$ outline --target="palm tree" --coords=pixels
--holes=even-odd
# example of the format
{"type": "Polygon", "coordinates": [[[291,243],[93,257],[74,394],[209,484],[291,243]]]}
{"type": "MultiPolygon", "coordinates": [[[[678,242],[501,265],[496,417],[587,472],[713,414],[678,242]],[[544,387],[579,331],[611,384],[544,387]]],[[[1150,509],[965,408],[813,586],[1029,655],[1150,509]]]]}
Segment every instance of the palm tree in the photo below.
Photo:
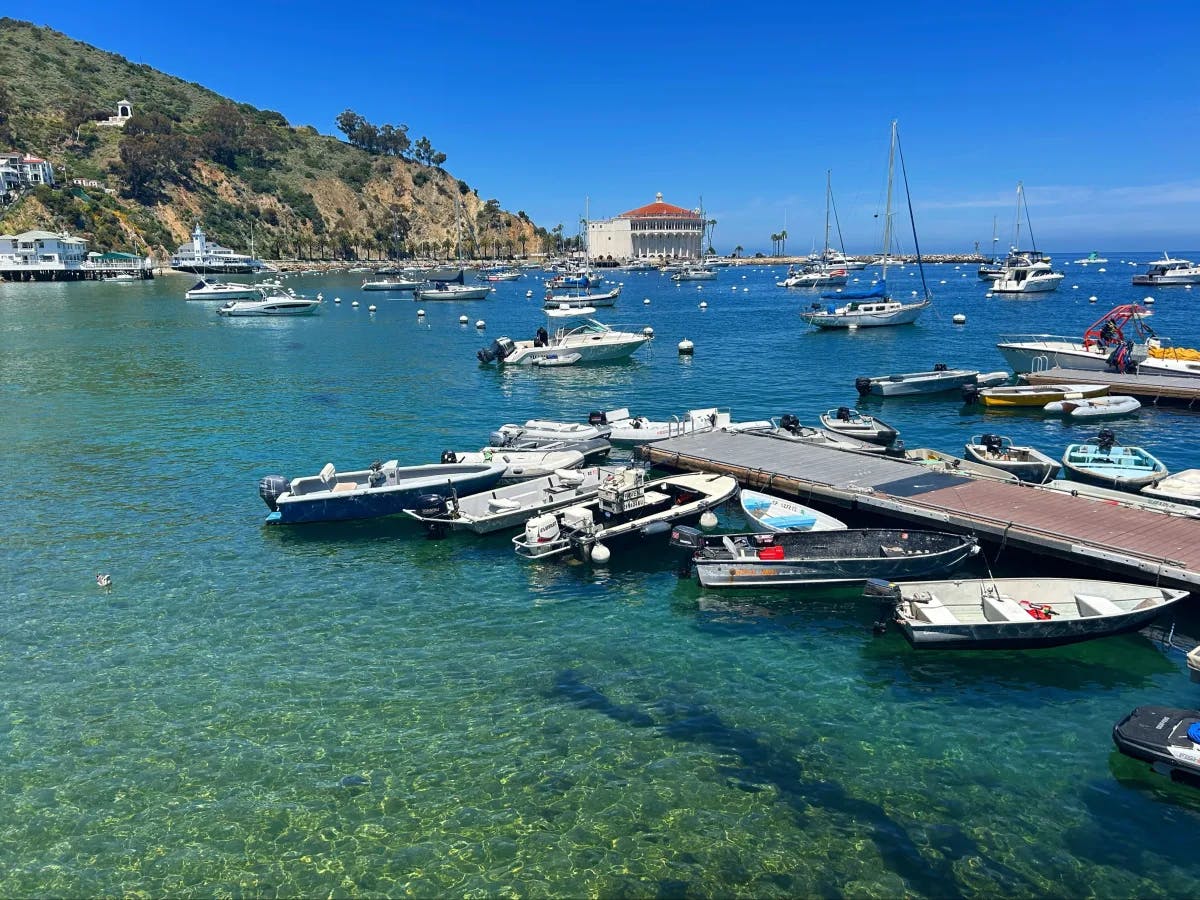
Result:
{"type": "Polygon", "coordinates": [[[786,255],[786,242],[788,235],[788,233],[785,228],[780,234],[781,247],[781,251],[782,255],[786,255]]]}
{"type": "Polygon", "coordinates": [[[740,258],[742,253],[744,252],[744,248],[740,245],[737,245],[734,249],[734,254],[735,258],[740,258]]]}
{"type": "Polygon", "coordinates": [[[778,255],[778,247],[780,239],[779,233],[773,233],[770,237],[772,244],[772,256],[778,255]]]}

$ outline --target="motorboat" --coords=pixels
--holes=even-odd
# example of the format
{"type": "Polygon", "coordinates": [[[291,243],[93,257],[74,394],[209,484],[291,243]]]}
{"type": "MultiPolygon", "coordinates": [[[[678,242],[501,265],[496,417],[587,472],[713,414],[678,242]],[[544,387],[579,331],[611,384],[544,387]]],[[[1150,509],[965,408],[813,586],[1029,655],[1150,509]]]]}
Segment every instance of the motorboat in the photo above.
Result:
{"type": "Polygon", "coordinates": [[[614,306],[622,291],[622,285],[618,285],[607,291],[592,291],[588,289],[558,293],[548,290],[544,299],[544,306],[548,309],[564,309],[588,307],[593,308],[614,306]]]}
{"type": "Polygon", "coordinates": [[[1074,419],[1109,417],[1131,414],[1141,408],[1141,403],[1135,397],[1109,395],[1092,398],[1080,398],[1049,402],[1043,408],[1045,413],[1064,415],[1074,419]]]}
{"type": "Polygon", "coordinates": [[[338,473],[333,463],[326,464],[317,475],[290,479],[277,475],[266,475],[259,483],[260,496],[271,511],[266,520],[268,524],[295,524],[352,520],[394,515],[419,506],[423,497],[430,494],[447,496],[453,492],[463,496],[490,489],[504,476],[507,466],[502,462],[472,465],[456,464],[400,467],[396,460],[373,463],[368,469],[338,473]]]}
{"type": "Polygon", "coordinates": [[[982,373],[977,370],[951,369],[943,363],[936,363],[931,371],[906,373],[872,377],[862,376],[855,379],[855,387],[861,396],[871,395],[886,397],[924,395],[962,389],[966,384],[980,387],[1004,383],[1009,377],[1007,372],[982,373]]]}
{"type": "Polygon", "coordinates": [[[711,281],[717,279],[717,273],[710,269],[699,266],[689,266],[671,275],[671,279],[676,282],[691,281],[711,281]]]}
{"type": "MultiPolygon", "coordinates": [[[[539,327],[532,340],[514,340],[503,336],[476,352],[477,359],[484,365],[494,362],[502,366],[538,364],[548,359],[574,355],[579,356],[571,363],[597,363],[625,359],[653,339],[653,335],[642,331],[619,331],[592,318],[586,318],[579,324],[568,323],[556,328],[552,336],[545,327],[539,327]]],[[[578,311],[568,309],[546,311],[549,318],[569,318],[578,311]]]]}
{"type": "Polygon", "coordinates": [[[1109,259],[1100,257],[1096,251],[1090,252],[1088,257],[1074,260],[1074,264],[1081,265],[1102,265],[1108,263],[1109,259]]]}
{"type": "Polygon", "coordinates": [[[809,444],[840,450],[874,454],[881,454],[885,452],[885,447],[858,438],[803,424],[794,414],[785,414],[776,419],[771,419],[731,424],[723,429],[732,432],[809,444]]]}
{"type": "Polygon", "coordinates": [[[1068,478],[1092,484],[1129,491],[1137,491],[1167,476],[1169,471],[1165,465],[1143,448],[1119,446],[1115,442],[1115,436],[1110,429],[1103,429],[1091,442],[1069,444],[1061,460],[1068,478]]]}
{"type": "Polygon", "coordinates": [[[1150,497],[1199,508],[1196,514],[1200,515],[1200,469],[1191,468],[1168,475],[1142,488],[1140,493],[1150,497]]]}
{"type": "Polygon", "coordinates": [[[306,298],[286,292],[268,294],[260,293],[257,299],[233,300],[216,309],[218,315],[229,317],[270,316],[272,317],[313,315],[319,312],[322,302],[320,298],[306,298]]]}
{"type": "Polygon", "coordinates": [[[1035,249],[1025,252],[1019,250],[1021,217],[1023,207],[1027,222],[1029,216],[1022,183],[1018,181],[1016,192],[1015,241],[999,275],[991,281],[990,291],[995,294],[1031,294],[1055,291],[1065,276],[1052,270],[1049,259],[1035,249]]]}
{"type": "Polygon", "coordinates": [[[489,446],[493,448],[505,448],[519,450],[563,451],[574,450],[583,454],[586,465],[596,465],[607,459],[613,447],[606,438],[590,438],[581,440],[554,438],[531,438],[520,435],[508,436],[498,431],[489,435],[489,446]]]}
{"type": "Polygon", "coordinates": [[[730,426],[732,417],[728,410],[712,407],[690,410],[681,416],[673,416],[670,420],[658,421],[638,416],[632,416],[627,408],[589,414],[589,422],[612,428],[608,439],[616,445],[634,446],[689,434],[699,434],[730,426]]]}
{"type": "Polygon", "coordinates": [[[1189,260],[1171,258],[1165,251],[1163,259],[1151,262],[1148,266],[1147,273],[1132,276],[1132,284],[1144,286],[1160,286],[1200,284],[1200,267],[1189,260]]]}
{"type": "Polygon", "coordinates": [[[489,446],[477,451],[459,452],[448,450],[443,452],[441,459],[442,464],[464,464],[473,465],[505,463],[506,469],[499,482],[503,483],[547,476],[554,471],[574,469],[584,464],[584,454],[576,450],[554,450],[495,448],[489,446]]]}
{"type": "Polygon", "coordinates": [[[550,291],[567,290],[585,290],[596,286],[604,279],[589,272],[574,272],[556,275],[544,282],[544,287],[550,291]]]}
{"type": "Polygon", "coordinates": [[[931,470],[954,475],[1013,483],[1018,483],[1019,479],[1013,474],[988,465],[985,465],[930,448],[905,448],[903,460],[921,465],[931,470]]]}
{"type": "Polygon", "coordinates": [[[464,530],[482,534],[521,526],[531,518],[596,498],[601,483],[622,468],[589,466],[585,468],[555,471],[540,477],[464,497],[431,495],[425,505],[405,512],[409,516],[425,524],[432,535],[440,535],[448,531],[464,530]]]}
{"type": "Polygon", "coordinates": [[[262,292],[257,285],[201,279],[191,288],[185,292],[185,299],[191,301],[211,301],[215,300],[224,301],[242,299],[252,299],[261,297],[262,292]]]}
{"type": "Polygon", "coordinates": [[[481,272],[476,276],[481,280],[491,283],[508,282],[518,280],[521,276],[521,272],[513,270],[499,270],[497,271],[487,271],[481,272]]]}
{"type": "Polygon", "coordinates": [[[601,483],[596,499],[527,520],[525,532],[513,538],[515,552],[526,559],[543,559],[572,552],[583,561],[605,562],[610,554],[607,544],[622,538],[667,536],[674,525],[699,519],[705,512],[733,497],[739,489],[736,480],[728,476],[702,473],[675,475],[647,481],[643,470],[630,468],[607,478],[601,483]]]}
{"type": "MultiPolygon", "coordinates": [[[[932,302],[927,287],[923,296],[908,302],[897,301],[889,294],[887,286],[887,268],[892,239],[892,193],[895,155],[898,138],[896,122],[892,121],[883,240],[882,271],[878,284],[871,290],[860,292],[845,292],[820,295],[822,300],[836,302],[825,305],[816,302],[806,311],[799,313],[802,322],[821,329],[855,329],[869,327],[895,326],[913,323],[932,302]]],[[[921,257],[918,251],[917,262],[924,287],[924,271],[921,257]]],[[[914,225],[914,243],[917,244],[914,225]]],[[[908,192],[905,176],[906,197],[908,192]]]]}
{"type": "Polygon", "coordinates": [[[763,493],[742,487],[739,496],[740,504],[747,517],[766,531],[796,531],[800,532],[815,531],[844,530],[848,526],[834,517],[792,500],[763,493]]]}
{"type": "Polygon", "coordinates": [[[1200,376],[1200,352],[1185,348],[1175,348],[1157,336],[1147,320],[1151,315],[1151,310],[1138,304],[1122,304],[1111,309],[1086,329],[1081,339],[1049,334],[1003,335],[996,347],[1017,374],[1046,370],[1053,367],[1093,371],[1130,371],[1142,374],[1200,376]]]}
{"type": "Polygon", "coordinates": [[[976,389],[969,385],[964,387],[963,394],[965,402],[977,402],[987,407],[1005,408],[1026,407],[1044,407],[1047,403],[1069,399],[1077,399],[1097,397],[1107,393],[1109,385],[1083,384],[1048,384],[1046,385],[1010,385],[976,389]]]}
{"type": "Polygon", "coordinates": [[[482,300],[487,298],[493,289],[487,285],[473,286],[443,282],[434,282],[431,287],[417,287],[413,292],[414,299],[420,301],[453,301],[482,300]]]}
{"type": "Polygon", "coordinates": [[[917,649],[1021,649],[1054,647],[1139,630],[1188,595],[1187,591],[1127,583],[1069,578],[991,578],[935,581],[910,581],[902,584],[870,583],[867,594],[893,604],[894,620],[908,641],[917,649]]]}
{"type": "Polygon", "coordinates": [[[491,433],[489,441],[493,446],[504,446],[508,442],[523,441],[588,441],[596,439],[608,439],[612,429],[604,425],[535,419],[531,419],[522,424],[506,424],[491,433]]]}
{"type": "Polygon", "coordinates": [[[706,535],[695,529],[677,527],[672,534],[672,545],[687,551],[700,582],[704,587],[769,588],[841,584],[863,582],[872,578],[895,579],[947,574],[980,550],[974,536],[912,529],[852,529],[825,531],[706,535]]]}
{"type": "Polygon", "coordinates": [[[1111,506],[1115,505],[1133,509],[1138,509],[1186,518],[1200,518],[1200,507],[1158,498],[1142,492],[1132,492],[1104,487],[1079,481],[1059,479],[1032,486],[1038,490],[1050,490],[1089,500],[1111,506]]]}
{"type": "Polygon", "coordinates": [[[837,286],[848,284],[849,279],[847,267],[841,266],[827,266],[823,264],[816,265],[806,265],[796,269],[790,266],[784,280],[776,282],[776,286],[788,288],[797,287],[803,288],[837,286]]]}
{"type": "Polygon", "coordinates": [[[1060,468],[1059,463],[1031,446],[1015,446],[1010,438],[991,433],[972,436],[964,448],[965,456],[970,460],[1011,473],[1021,481],[1038,484],[1051,480],[1056,476],[1060,468]]]}
{"type": "Polygon", "coordinates": [[[876,417],[864,414],[850,407],[840,406],[818,416],[823,427],[838,434],[854,437],[867,442],[884,446],[891,444],[899,435],[899,431],[876,417]]]}
{"type": "Polygon", "coordinates": [[[362,291],[382,291],[405,292],[414,291],[426,283],[424,279],[417,279],[398,276],[388,276],[374,279],[364,279],[361,285],[362,291]]]}
{"type": "Polygon", "coordinates": [[[1126,756],[1149,763],[1154,771],[1171,779],[1200,787],[1200,710],[1148,705],[1136,708],[1114,726],[1112,737],[1116,748],[1126,756]]]}
{"type": "Polygon", "coordinates": [[[1053,271],[1050,264],[1026,255],[1017,255],[1015,259],[1011,259],[1006,263],[999,276],[993,280],[989,290],[996,294],[1026,294],[1050,292],[1056,290],[1065,277],[1062,273],[1053,271]]]}

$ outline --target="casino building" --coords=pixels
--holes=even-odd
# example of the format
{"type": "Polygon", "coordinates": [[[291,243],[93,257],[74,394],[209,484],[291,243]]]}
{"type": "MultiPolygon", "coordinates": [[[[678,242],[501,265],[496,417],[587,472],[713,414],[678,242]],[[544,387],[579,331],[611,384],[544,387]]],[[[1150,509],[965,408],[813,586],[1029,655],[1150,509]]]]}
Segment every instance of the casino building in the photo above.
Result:
{"type": "Polygon", "coordinates": [[[663,202],[663,196],[660,191],[656,196],[655,202],[624,213],[611,219],[588,222],[588,242],[589,254],[593,260],[612,259],[622,261],[661,258],[701,259],[705,221],[700,213],[663,202]]]}

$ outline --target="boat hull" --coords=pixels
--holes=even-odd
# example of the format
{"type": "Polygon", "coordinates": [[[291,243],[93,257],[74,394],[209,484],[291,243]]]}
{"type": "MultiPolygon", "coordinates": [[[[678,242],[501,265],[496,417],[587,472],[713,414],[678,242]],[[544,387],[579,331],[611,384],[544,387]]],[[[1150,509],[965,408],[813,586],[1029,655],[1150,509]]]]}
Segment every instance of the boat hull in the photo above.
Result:
{"type": "Polygon", "coordinates": [[[467,495],[490,489],[498,482],[505,472],[505,465],[483,466],[444,466],[416,467],[432,470],[460,470],[457,474],[447,471],[446,476],[434,475],[417,479],[406,479],[406,484],[342,491],[322,491],[311,495],[279,497],[278,508],[267,517],[267,524],[307,524],[377,518],[400,514],[417,506],[422,495],[433,494],[449,496],[454,492],[467,495]]]}
{"type": "Polygon", "coordinates": [[[1131,612],[1124,615],[1059,621],[1030,619],[1026,622],[996,622],[950,625],[914,625],[906,620],[900,620],[898,624],[906,639],[917,649],[1029,649],[1057,647],[1140,630],[1164,613],[1163,606],[1151,609],[1131,612]]]}
{"type": "Polygon", "coordinates": [[[1149,763],[1155,770],[1173,779],[1200,786],[1200,747],[1190,739],[1188,732],[1200,719],[1200,711],[1158,706],[1142,706],[1135,709],[1113,727],[1112,738],[1119,752],[1129,757],[1149,763]]]}
{"type": "Polygon", "coordinates": [[[598,342],[574,342],[542,347],[524,347],[519,344],[516,352],[500,361],[502,366],[525,365],[546,365],[548,360],[553,357],[561,358],[572,355],[579,356],[570,364],[583,364],[605,362],[627,358],[651,339],[639,334],[629,333],[627,339],[598,342]]]}
{"type": "Polygon", "coordinates": [[[841,329],[892,326],[912,324],[930,304],[926,301],[915,304],[901,305],[899,309],[876,312],[865,311],[861,312],[856,311],[840,313],[824,311],[805,312],[800,314],[800,319],[807,324],[824,329],[841,329]]]}
{"type": "Polygon", "coordinates": [[[923,395],[959,390],[966,385],[975,383],[980,372],[972,370],[950,370],[945,372],[911,373],[870,379],[870,383],[867,393],[876,396],[889,397],[923,395]]]}

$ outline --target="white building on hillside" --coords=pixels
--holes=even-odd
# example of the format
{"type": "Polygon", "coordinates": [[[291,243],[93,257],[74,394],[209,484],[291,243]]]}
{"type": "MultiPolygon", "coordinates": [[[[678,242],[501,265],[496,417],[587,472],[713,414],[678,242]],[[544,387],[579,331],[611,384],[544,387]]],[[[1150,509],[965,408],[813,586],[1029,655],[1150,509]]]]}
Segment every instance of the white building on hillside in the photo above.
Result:
{"type": "Polygon", "coordinates": [[[55,182],[52,163],[38,157],[18,152],[0,153],[0,178],[6,190],[45,184],[53,186],[55,182]]]}
{"type": "Polygon", "coordinates": [[[611,219],[588,222],[588,241],[589,253],[593,260],[605,259],[624,260],[663,258],[700,259],[702,255],[704,220],[698,211],[685,209],[663,202],[661,191],[656,196],[655,202],[624,213],[611,219]]]}
{"type": "Polygon", "coordinates": [[[126,99],[121,101],[117,105],[117,115],[108,117],[95,123],[100,126],[124,127],[125,123],[132,117],[132,110],[130,101],[126,99]]]}

